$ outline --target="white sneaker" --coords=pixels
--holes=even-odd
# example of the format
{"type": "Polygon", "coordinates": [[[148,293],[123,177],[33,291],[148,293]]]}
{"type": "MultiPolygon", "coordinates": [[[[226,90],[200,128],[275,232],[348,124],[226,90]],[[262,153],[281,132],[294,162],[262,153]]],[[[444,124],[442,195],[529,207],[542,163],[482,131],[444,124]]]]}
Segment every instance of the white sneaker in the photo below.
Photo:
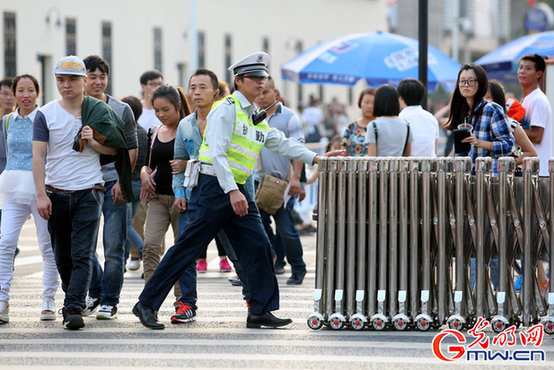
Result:
{"type": "Polygon", "coordinates": [[[100,304],[100,300],[99,298],[95,298],[87,297],[86,300],[86,306],[81,313],[82,316],[88,316],[94,314],[98,308],[99,304],[100,304]]]}
{"type": "Polygon", "coordinates": [[[9,322],[9,303],[6,301],[0,301],[0,324],[7,323],[9,322]]]}
{"type": "Polygon", "coordinates": [[[140,267],[140,260],[137,260],[131,259],[128,264],[128,269],[131,271],[135,271],[139,269],[140,267]]]}
{"type": "Polygon", "coordinates": [[[43,321],[55,320],[56,319],[55,310],[55,305],[54,301],[44,301],[43,304],[43,309],[41,313],[40,320],[43,321]]]}
{"type": "Polygon", "coordinates": [[[97,320],[110,320],[117,319],[118,315],[117,308],[117,306],[105,305],[101,305],[96,317],[97,320]]]}

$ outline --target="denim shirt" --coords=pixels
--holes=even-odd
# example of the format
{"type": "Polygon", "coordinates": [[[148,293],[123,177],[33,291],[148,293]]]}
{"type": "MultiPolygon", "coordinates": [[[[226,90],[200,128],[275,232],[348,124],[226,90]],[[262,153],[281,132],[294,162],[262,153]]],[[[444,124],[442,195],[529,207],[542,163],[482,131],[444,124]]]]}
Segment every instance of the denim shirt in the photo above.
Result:
{"type": "MultiPolygon", "coordinates": [[[[202,137],[199,130],[197,122],[197,110],[181,120],[178,127],[175,140],[174,153],[174,159],[182,159],[186,160],[191,159],[198,159],[200,147],[202,143],[202,137]]],[[[184,172],[176,174],[173,175],[172,187],[175,194],[175,198],[184,197],[189,200],[192,189],[190,188],[185,189],[183,185],[184,179],[184,172]]]]}
{"type": "MultiPolygon", "coordinates": [[[[6,154],[7,160],[5,170],[21,170],[32,171],[32,149],[33,121],[38,111],[38,107],[25,118],[24,118],[19,115],[19,109],[11,115],[6,136],[6,154]]],[[[7,116],[5,116],[2,123],[2,130],[5,132],[7,116]]]]}

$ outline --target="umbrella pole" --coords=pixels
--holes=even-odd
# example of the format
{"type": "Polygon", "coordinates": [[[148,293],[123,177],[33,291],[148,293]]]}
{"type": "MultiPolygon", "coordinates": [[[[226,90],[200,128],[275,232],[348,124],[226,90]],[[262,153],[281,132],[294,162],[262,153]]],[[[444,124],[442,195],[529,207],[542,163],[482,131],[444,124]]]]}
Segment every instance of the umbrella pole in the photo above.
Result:
{"type": "Polygon", "coordinates": [[[422,106],[425,110],[427,107],[427,97],[428,75],[428,4],[428,0],[419,0],[419,11],[418,22],[419,54],[419,60],[418,77],[420,81],[424,84],[425,88],[425,94],[422,102],[422,106]]]}

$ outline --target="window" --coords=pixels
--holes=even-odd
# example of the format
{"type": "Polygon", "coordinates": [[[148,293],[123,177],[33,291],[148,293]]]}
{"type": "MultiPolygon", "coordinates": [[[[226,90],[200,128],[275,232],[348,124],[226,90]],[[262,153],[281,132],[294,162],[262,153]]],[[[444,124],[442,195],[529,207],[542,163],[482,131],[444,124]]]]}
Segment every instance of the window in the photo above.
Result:
{"type": "Polygon", "coordinates": [[[163,69],[162,66],[163,64],[162,53],[163,48],[162,45],[163,45],[162,40],[162,32],[161,28],[157,27],[154,27],[153,31],[154,49],[154,68],[160,71],[164,70],[163,69]]]}
{"type": "Polygon", "coordinates": [[[15,77],[17,73],[16,46],[16,17],[15,13],[11,12],[4,12],[4,18],[3,22],[4,28],[4,77],[15,77]]]}
{"type": "Polygon", "coordinates": [[[65,23],[65,33],[66,51],[65,55],[77,55],[76,38],[76,18],[66,18],[65,23]]]}
{"type": "Polygon", "coordinates": [[[198,55],[198,68],[205,68],[205,35],[204,31],[198,31],[197,39],[198,55]]]}
{"type": "Polygon", "coordinates": [[[226,82],[231,83],[232,77],[231,71],[228,70],[228,67],[232,65],[232,38],[230,34],[225,34],[224,45],[224,52],[225,58],[224,56],[225,80],[226,82]]]}
{"type": "Polygon", "coordinates": [[[105,92],[110,95],[112,91],[112,74],[113,69],[112,58],[112,27],[111,22],[102,22],[102,35],[101,33],[102,39],[102,57],[109,63],[111,72],[108,76],[108,85],[105,92]]]}

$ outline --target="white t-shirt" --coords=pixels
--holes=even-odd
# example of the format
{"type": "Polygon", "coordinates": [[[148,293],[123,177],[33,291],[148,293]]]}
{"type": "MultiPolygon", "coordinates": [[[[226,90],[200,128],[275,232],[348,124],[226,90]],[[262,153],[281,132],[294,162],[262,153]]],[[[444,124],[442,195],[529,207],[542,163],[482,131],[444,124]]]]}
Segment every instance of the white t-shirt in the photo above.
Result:
{"type": "Polygon", "coordinates": [[[45,175],[45,184],[56,188],[74,191],[88,189],[97,184],[104,184],[98,153],[87,144],[83,152],[74,151],[73,146],[75,137],[82,126],[81,117],[75,117],[62,108],[58,101],[52,101],[39,109],[44,115],[37,115],[33,129],[33,141],[48,142],[45,175]]]}
{"type": "Polygon", "coordinates": [[[401,111],[399,115],[399,118],[408,122],[410,126],[410,130],[413,141],[411,144],[411,156],[430,157],[436,157],[435,144],[439,137],[439,125],[437,119],[432,114],[425,110],[419,105],[415,106],[408,106],[401,111]]]}
{"type": "Polygon", "coordinates": [[[523,99],[522,104],[526,111],[525,120],[529,125],[529,127],[535,126],[544,128],[543,136],[540,144],[534,143],[536,149],[540,160],[540,176],[549,176],[548,164],[549,160],[552,155],[552,113],[550,104],[545,94],[538,87],[523,99]]]}
{"type": "Polygon", "coordinates": [[[156,116],[155,113],[154,109],[148,109],[143,107],[143,109],[142,113],[137,121],[138,124],[141,125],[147,132],[151,127],[155,126],[158,126],[162,124],[156,116]]]}

